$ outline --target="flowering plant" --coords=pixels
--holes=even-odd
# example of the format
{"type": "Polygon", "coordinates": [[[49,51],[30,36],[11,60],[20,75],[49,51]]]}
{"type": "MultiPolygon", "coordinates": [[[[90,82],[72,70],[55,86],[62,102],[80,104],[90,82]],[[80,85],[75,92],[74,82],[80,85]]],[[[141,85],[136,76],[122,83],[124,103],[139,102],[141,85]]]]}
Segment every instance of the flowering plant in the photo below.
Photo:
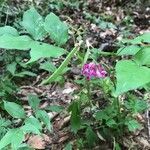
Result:
{"type": "Polygon", "coordinates": [[[100,64],[91,63],[88,63],[84,64],[84,65],[82,69],[82,75],[84,75],[87,79],[88,80],[89,80],[94,77],[97,78],[105,78],[107,74],[107,73],[104,69],[100,64]]]}

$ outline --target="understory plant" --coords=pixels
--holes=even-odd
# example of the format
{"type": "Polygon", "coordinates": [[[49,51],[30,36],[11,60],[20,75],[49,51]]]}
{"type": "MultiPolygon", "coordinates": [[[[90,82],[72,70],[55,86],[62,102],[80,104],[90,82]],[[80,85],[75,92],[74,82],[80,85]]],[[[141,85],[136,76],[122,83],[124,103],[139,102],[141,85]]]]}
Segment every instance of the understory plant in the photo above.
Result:
{"type": "Polygon", "coordinates": [[[142,129],[142,124],[138,121],[137,116],[141,113],[148,109],[148,104],[147,104],[149,88],[150,78],[150,37],[150,33],[145,33],[133,39],[125,39],[120,42],[121,48],[115,53],[108,53],[103,52],[99,49],[88,48],[87,52],[83,58],[84,62],[81,73],[83,78],[76,80],[76,83],[80,85],[83,89],[79,91],[81,92],[75,94],[75,98],[69,108],[69,112],[71,113],[71,129],[78,137],[77,144],[81,149],[85,146],[92,147],[100,140],[104,142],[109,141],[112,145],[114,149],[121,149],[118,143],[122,144],[122,137],[128,132],[134,132],[138,129],[142,129]],[[100,58],[105,57],[116,57],[116,64],[114,68],[107,65],[107,64],[99,62],[100,58]],[[137,89],[141,95],[138,94],[137,89]]]}
{"type": "MultiPolygon", "coordinates": [[[[48,14],[45,19],[32,7],[24,13],[22,21],[19,24],[20,28],[17,30],[16,28],[9,26],[0,27],[0,46],[3,52],[0,61],[3,62],[4,72],[1,77],[0,82],[1,91],[0,92],[0,106],[1,110],[0,123],[0,149],[11,149],[16,150],[28,147],[25,143],[25,138],[26,134],[33,134],[42,135],[43,129],[47,129],[50,133],[52,130],[51,119],[48,114],[48,111],[57,110],[61,112],[62,108],[54,107],[45,108],[45,109],[40,108],[40,99],[35,95],[28,95],[28,102],[32,112],[31,114],[27,114],[19,99],[15,94],[20,89],[14,85],[13,79],[18,79],[27,75],[30,76],[36,76],[36,69],[44,70],[52,74],[46,79],[44,79],[40,85],[44,85],[53,82],[61,82],[61,75],[68,69],[67,66],[74,54],[77,53],[77,59],[80,59],[81,74],[79,79],[74,81],[80,85],[80,91],[76,91],[74,94],[74,99],[67,110],[71,115],[70,121],[71,127],[71,131],[74,132],[77,138],[75,145],[80,149],[82,149],[87,146],[91,148],[99,142],[99,140],[113,142],[114,149],[119,149],[120,138],[127,132],[133,132],[142,127],[142,126],[137,120],[137,115],[148,108],[147,101],[147,94],[150,88],[149,86],[150,82],[150,33],[143,34],[133,39],[122,40],[119,44],[121,45],[120,49],[115,53],[106,53],[96,48],[88,47],[87,52],[82,54],[82,51],[79,52],[82,42],[82,41],[75,45],[73,49],[69,52],[64,49],[66,43],[69,38],[68,30],[68,26],[63,22],[53,13],[48,14]],[[113,57],[116,59],[115,66],[110,67],[109,65],[99,60],[104,56],[109,57],[113,57]],[[66,55],[64,60],[60,65],[56,64],[52,61],[63,56],[66,55]],[[138,89],[142,94],[142,96],[137,95],[136,90],[138,89]],[[6,119],[6,113],[8,116],[6,119]]],[[[72,142],[65,146],[71,148],[72,142]]]]}

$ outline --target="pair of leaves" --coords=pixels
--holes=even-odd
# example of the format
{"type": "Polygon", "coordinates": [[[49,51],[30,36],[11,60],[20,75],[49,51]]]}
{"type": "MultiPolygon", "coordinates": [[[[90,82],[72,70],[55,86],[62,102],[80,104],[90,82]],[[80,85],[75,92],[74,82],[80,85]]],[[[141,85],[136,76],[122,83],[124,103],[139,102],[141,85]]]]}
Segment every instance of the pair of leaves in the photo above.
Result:
{"type": "Polygon", "coordinates": [[[150,32],[147,32],[143,34],[138,36],[139,37],[137,37],[133,39],[125,39],[121,41],[124,43],[137,44],[146,43],[150,43],[150,32]]]}
{"type": "Polygon", "coordinates": [[[46,111],[42,110],[39,109],[40,99],[35,95],[29,95],[28,99],[29,105],[33,108],[36,118],[40,119],[46,126],[49,131],[53,130],[52,129],[51,122],[50,124],[50,119],[46,111]]]}
{"type": "Polygon", "coordinates": [[[41,15],[37,12],[35,8],[31,8],[24,13],[23,18],[23,22],[22,20],[21,24],[27,31],[27,32],[31,34],[35,40],[40,40],[44,38],[48,32],[52,40],[54,40],[58,45],[62,45],[65,44],[68,39],[68,27],[64,23],[60,21],[59,17],[57,17],[54,13],[50,13],[50,14],[46,16],[45,21],[44,20],[41,15]]]}
{"type": "Polygon", "coordinates": [[[13,37],[15,36],[8,35],[4,34],[6,35],[0,36],[0,48],[4,48],[8,50],[16,49],[19,50],[30,50],[30,54],[31,58],[28,63],[34,62],[35,61],[43,57],[43,58],[48,57],[56,57],[56,58],[64,54],[65,51],[62,48],[51,45],[45,43],[34,41],[29,37],[27,36],[19,36],[13,37]]]}
{"type": "Polygon", "coordinates": [[[12,63],[7,65],[7,69],[13,76],[18,77],[24,77],[25,75],[32,76],[36,76],[36,74],[32,72],[28,71],[23,71],[19,73],[16,72],[17,63],[16,62],[12,62],[12,63]]]}
{"type": "MultiPolygon", "coordinates": [[[[141,54],[139,55],[143,55],[140,53],[143,53],[144,56],[150,57],[150,56],[147,56],[149,50],[148,51],[147,49],[149,49],[150,48],[148,47],[147,47],[141,44],[142,43],[150,43],[150,33],[148,32],[146,33],[145,33],[141,35],[140,35],[137,37],[133,39],[131,39],[123,40],[123,43],[131,44],[133,45],[126,46],[122,48],[122,47],[117,51],[117,55],[119,56],[124,55],[134,55],[138,52],[141,51],[143,51],[139,53],[141,54]],[[147,50],[145,50],[142,49],[146,49],[147,50]],[[147,51],[147,55],[146,53],[147,51]],[[138,44],[140,45],[137,45],[138,44]]],[[[144,59],[144,58],[145,57],[141,58],[144,59]]],[[[148,59],[147,57],[146,59],[148,59]]]]}

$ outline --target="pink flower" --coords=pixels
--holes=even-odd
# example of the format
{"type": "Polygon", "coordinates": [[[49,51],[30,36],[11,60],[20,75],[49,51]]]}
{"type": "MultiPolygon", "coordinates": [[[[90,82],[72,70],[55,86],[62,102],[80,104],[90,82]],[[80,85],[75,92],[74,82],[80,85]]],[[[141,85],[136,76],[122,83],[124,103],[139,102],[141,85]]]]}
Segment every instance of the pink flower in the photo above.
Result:
{"type": "Polygon", "coordinates": [[[90,64],[84,64],[83,68],[82,69],[82,75],[86,76],[88,80],[89,80],[94,77],[99,78],[105,78],[107,74],[107,72],[103,69],[101,65],[99,63],[98,65],[93,63],[88,63],[90,64]]]}

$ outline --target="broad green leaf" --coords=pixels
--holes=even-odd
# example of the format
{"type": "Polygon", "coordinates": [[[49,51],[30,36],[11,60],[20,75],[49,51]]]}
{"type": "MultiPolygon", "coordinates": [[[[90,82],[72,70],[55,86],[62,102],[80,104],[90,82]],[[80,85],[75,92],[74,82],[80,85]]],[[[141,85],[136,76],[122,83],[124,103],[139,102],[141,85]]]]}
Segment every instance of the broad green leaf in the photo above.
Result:
{"type": "Polygon", "coordinates": [[[49,131],[53,130],[52,129],[52,126],[50,120],[50,119],[46,111],[42,110],[37,110],[35,113],[37,118],[39,118],[46,126],[49,131]]]}
{"type": "Polygon", "coordinates": [[[125,123],[127,126],[129,130],[129,131],[134,132],[136,130],[141,128],[141,124],[140,124],[134,119],[127,119],[125,122],[125,123]]]}
{"type": "Polygon", "coordinates": [[[37,110],[39,106],[40,102],[40,100],[37,95],[31,95],[31,93],[28,97],[28,101],[30,106],[31,106],[33,110],[37,110]]]}
{"type": "Polygon", "coordinates": [[[124,55],[134,55],[142,48],[139,46],[135,45],[131,45],[129,46],[128,46],[121,48],[117,51],[117,55],[119,56],[124,55]]]}
{"type": "Polygon", "coordinates": [[[31,8],[24,13],[23,18],[23,22],[22,20],[21,24],[27,31],[27,32],[31,34],[35,40],[39,40],[44,38],[43,37],[46,35],[46,31],[44,29],[44,22],[42,16],[37,12],[35,8],[31,7],[33,8],[31,8]]]}
{"type": "Polygon", "coordinates": [[[39,130],[35,125],[30,123],[26,123],[25,125],[20,128],[26,133],[31,133],[40,135],[41,134],[39,130]]]}
{"type": "Polygon", "coordinates": [[[71,113],[71,120],[70,118],[71,122],[71,127],[73,132],[77,133],[77,132],[80,128],[81,124],[80,111],[80,106],[78,102],[73,102],[69,108],[69,110],[71,113]]]}
{"type": "Polygon", "coordinates": [[[12,136],[11,142],[11,146],[13,150],[18,150],[19,146],[20,146],[24,139],[24,134],[22,130],[20,129],[16,129],[16,130],[12,136]]]}
{"type": "Polygon", "coordinates": [[[50,35],[51,39],[55,41],[58,45],[62,45],[65,44],[68,39],[68,28],[66,24],[61,21],[60,21],[59,17],[57,17],[54,13],[50,13],[45,19],[45,29],[50,35]]]}
{"type": "Polygon", "coordinates": [[[137,37],[133,39],[126,39],[122,41],[125,43],[138,44],[139,44],[143,42],[148,43],[150,43],[150,32],[147,32],[143,34],[138,36],[139,37],[137,37]]]}
{"type": "Polygon", "coordinates": [[[5,109],[12,117],[17,118],[25,118],[26,117],[24,109],[22,108],[23,107],[13,102],[4,101],[4,107],[5,109]]]}
{"type": "Polygon", "coordinates": [[[12,63],[7,65],[7,69],[13,76],[15,74],[17,63],[16,62],[12,62],[12,63]]]}
{"type": "Polygon", "coordinates": [[[116,75],[117,81],[115,95],[117,96],[121,94],[130,90],[136,89],[150,82],[150,68],[145,67],[137,65],[136,63],[130,60],[122,60],[117,63],[115,68],[116,72],[116,75]]]}
{"type": "Polygon", "coordinates": [[[19,35],[18,31],[14,28],[10,26],[3,26],[5,27],[0,27],[0,36],[4,35],[5,34],[15,36],[19,36],[19,35]]]}
{"type": "Polygon", "coordinates": [[[93,146],[97,139],[97,135],[95,134],[91,127],[88,127],[86,131],[86,136],[89,146],[93,146]]]}
{"type": "Polygon", "coordinates": [[[45,70],[49,72],[53,72],[57,69],[52,62],[45,62],[41,64],[40,65],[40,69],[41,69],[45,70]]]}
{"type": "Polygon", "coordinates": [[[24,36],[17,36],[3,35],[4,36],[0,36],[0,48],[9,49],[25,50],[29,50],[31,46],[30,46],[33,41],[32,39],[27,36],[23,35],[24,36]]]}
{"type": "Polygon", "coordinates": [[[26,133],[29,133],[40,134],[40,132],[42,129],[41,123],[40,123],[38,119],[37,119],[33,116],[28,117],[30,118],[26,118],[25,123],[25,125],[20,128],[26,133]]]}
{"type": "Polygon", "coordinates": [[[68,54],[66,58],[59,67],[51,76],[44,80],[43,80],[41,84],[46,84],[50,83],[54,81],[58,78],[61,73],[62,75],[62,73],[66,67],[68,65],[70,60],[73,56],[79,49],[79,47],[74,47],[76,48],[72,48],[74,49],[68,54]]]}
{"type": "Polygon", "coordinates": [[[56,105],[51,105],[53,106],[49,106],[44,109],[49,110],[53,112],[58,112],[58,113],[62,111],[64,108],[64,107],[56,105]]]}
{"type": "MultiPolygon", "coordinates": [[[[9,130],[0,141],[0,149],[2,149],[6,146],[10,144],[11,142],[12,137],[15,131],[14,129],[10,130],[9,130]]],[[[14,137],[13,136],[13,138],[14,138],[14,137]]]]}
{"type": "Polygon", "coordinates": [[[147,106],[148,107],[146,102],[144,100],[140,100],[132,99],[130,100],[125,102],[125,107],[131,111],[133,112],[131,113],[140,113],[145,110],[146,110],[147,106]]]}
{"type": "Polygon", "coordinates": [[[142,49],[135,55],[134,60],[142,65],[150,65],[150,47],[146,47],[142,49]]]}
{"type": "Polygon", "coordinates": [[[17,150],[17,149],[22,142],[24,138],[24,134],[22,130],[18,129],[13,129],[9,130],[1,140],[0,143],[0,149],[1,149],[10,144],[11,144],[13,150],[17,150]]]}
{"type": "Polygon", "coordinates": [[[38,130],[42,130],[42,128],[41,124],[38,119],[33,116],[28,117],[30,118],[26,118],[25,123],[26,124],[31,124],[35,126],[38,130]]]}
{"type": "Polygon", "coordinates": [[[55,58],[59,57],[65,53],[65,50],[59,47],[58,47],[44,43],[43,43],[36,42],[32,44],[30,54],[31,58],[28,63],[34,62],[35,61],[41,58],[51,57],[55,57],[55,58]]]}
{"type": "Polygon", "coordinates": [[[141,35],[140,35],[131,41],[132,44],[138,44],[142,42],[149,43],[150,43],[150,32],[147,32],[145,33],[141,35]]]}

